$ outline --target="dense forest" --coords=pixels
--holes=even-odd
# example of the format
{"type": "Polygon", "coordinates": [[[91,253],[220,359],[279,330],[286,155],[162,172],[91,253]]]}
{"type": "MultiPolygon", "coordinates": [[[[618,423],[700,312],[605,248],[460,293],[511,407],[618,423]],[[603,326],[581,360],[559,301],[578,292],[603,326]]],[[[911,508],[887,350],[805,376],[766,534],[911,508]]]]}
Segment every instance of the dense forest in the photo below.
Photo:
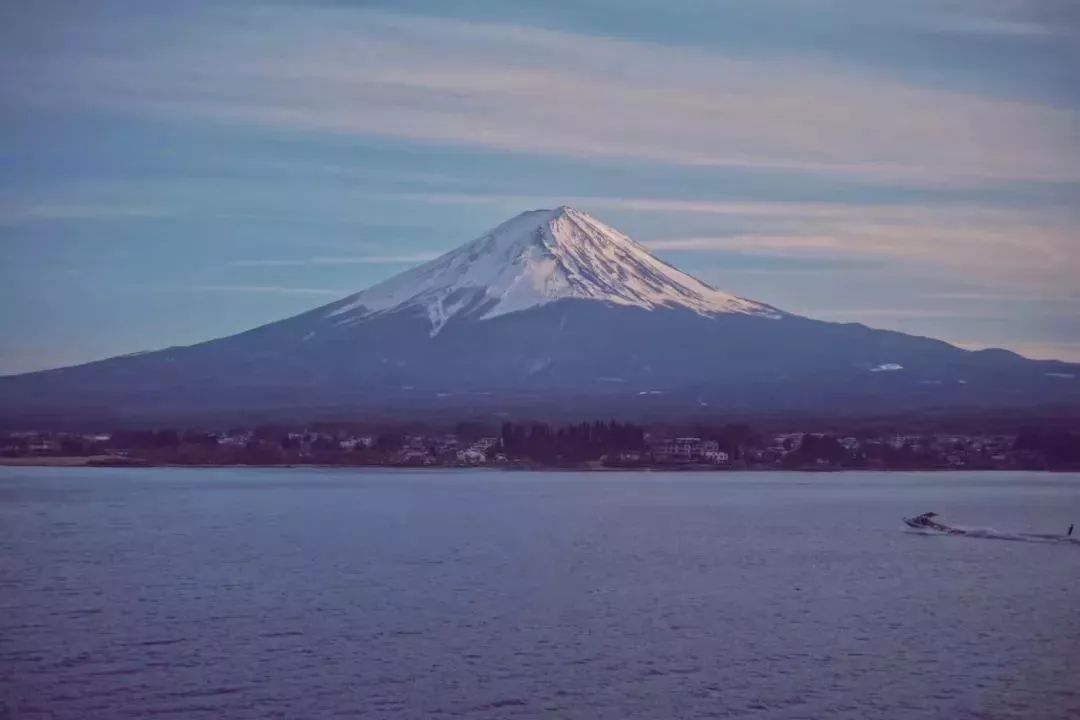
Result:
{"type": "Polygon", "coordinates": [[[503,424],[500,435],[502,452],[509,456],[522,457],[539,462],[553,464],[573,463],[596,459],[606,455],[630,452],[644,452],[646,448],[644,428],[629,423],[623,424],[613,421],[606,423],[597,421],[557,426],[542,423],[516,424],[509,422],[503,424]]]}

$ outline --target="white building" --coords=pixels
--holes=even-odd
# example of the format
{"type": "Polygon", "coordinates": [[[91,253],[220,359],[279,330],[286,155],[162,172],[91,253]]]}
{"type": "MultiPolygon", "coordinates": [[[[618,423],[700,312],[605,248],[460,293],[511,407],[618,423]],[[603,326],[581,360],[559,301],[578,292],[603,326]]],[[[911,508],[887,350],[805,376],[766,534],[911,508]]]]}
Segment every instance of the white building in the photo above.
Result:
{"type": "Polygon", "coordinates": [[[666,439],[652,445],[653,458],[658,462],[686,463],[697,462],[725,462],[729,459],[727,453],[721,452],[718,441],[710,440],[705,441],[697,437],[680,437],[672,439],[666,439]]]}
{"type": "Polygon", "coordinates": [[[485,464],[487,461],[486,453],[482,450],[475,447],[471,447],[457,452],[457,460],[461,463],[471,465],[485,464]]]}
{"type": "Polygon", "coordinates": [[[702,453],[702,459],[707,462],[717,465],[727,464],[730,460],[728,453],[718,450],[708,450],[702,453]]]}

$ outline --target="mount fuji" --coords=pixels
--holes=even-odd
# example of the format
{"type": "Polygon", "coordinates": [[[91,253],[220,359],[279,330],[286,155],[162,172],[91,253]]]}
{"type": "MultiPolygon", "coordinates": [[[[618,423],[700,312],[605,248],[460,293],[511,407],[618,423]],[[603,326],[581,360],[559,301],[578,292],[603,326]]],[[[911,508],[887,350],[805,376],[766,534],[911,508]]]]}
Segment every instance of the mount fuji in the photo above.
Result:
{"type": "Polygon", "coordinates": [[[554,210],[539,210],[522,213],[475,240],[432,261],[348,298],[346,304],[331,314],[361,320],[379,314],[413,308],[421,311],[431,319],[433,336],[453,317],[487,319],[563,300],[590,300],[624,307],[657,308],[683,308],[699,314],[744,313],[780,318],[779,310],[721,292],[663,262],[628,237],[584,213],[564,205],[554,210]]]}
{"type": "Polygon", "coordinates": [[[597,416],[690,418],[731,414],[883,414],[932,409],[1016,408],[1053,404],[1080,408],[1080,365],[1027,359],[1005,350],[967,351],[937,340],[850,324],[820,322],[720,291],[662,261],[628,237],[581,211],[561,207],[522,213],[471,242],[365,290],[297,316],[209,342],[113,358],[78,366],[0,378],[0,423],[44,426],[92,422],[191,422],[263,419],[378,418],[597,416]]]}

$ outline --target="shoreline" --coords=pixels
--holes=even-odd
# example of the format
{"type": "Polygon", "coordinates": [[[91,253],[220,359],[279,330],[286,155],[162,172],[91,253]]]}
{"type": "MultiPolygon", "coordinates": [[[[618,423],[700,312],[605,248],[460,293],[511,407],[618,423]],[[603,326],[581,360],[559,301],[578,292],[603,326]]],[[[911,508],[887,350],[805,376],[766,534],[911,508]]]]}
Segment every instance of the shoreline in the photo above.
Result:
{"type": "Polygon", "coordinates": [[[0,467],[60,467],[102,469],[145,469],[168,468],[201,469],[326,469],[359,470],[375,469],[396,471],[437,470],[529,472],[648,472],[677,473],[681,472],[724,473],[794,472],[812,474],[859,472],[887,473],[894,472],[928,472],[941,473],[964,472],[1028,472],[1073,473],[1080,472],[1080,468],[1020,468],[924,467],[920,468],[820,467],[787,468],[770,466],[748,467],[732,467],[699,465],[657,465],[634,467],[612,467],[593,464],[576,466],[445,465],[357,465],[314,463],[247,464],[200,464],[162,463],[118,460],[115,456],[36,456],[32,457],[0,457],[0,467]]]}

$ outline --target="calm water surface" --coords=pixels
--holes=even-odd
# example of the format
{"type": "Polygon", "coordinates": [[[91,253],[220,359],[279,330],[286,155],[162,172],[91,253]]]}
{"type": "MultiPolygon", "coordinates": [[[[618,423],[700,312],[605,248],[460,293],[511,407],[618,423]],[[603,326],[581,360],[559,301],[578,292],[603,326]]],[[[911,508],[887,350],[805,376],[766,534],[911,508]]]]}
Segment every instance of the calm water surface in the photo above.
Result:
{"type": "Polygon", "coordinates": [[[0,718],[614,718],[1080,718],[1080,546],[924,535],[904,530],[899,516],[937,509],[953,522],[1010,531],[1059,532],[1080,519],[1080,476],[1059,474],[570,474],[435,471],[99,469],[0,468],[0,718]]]}

